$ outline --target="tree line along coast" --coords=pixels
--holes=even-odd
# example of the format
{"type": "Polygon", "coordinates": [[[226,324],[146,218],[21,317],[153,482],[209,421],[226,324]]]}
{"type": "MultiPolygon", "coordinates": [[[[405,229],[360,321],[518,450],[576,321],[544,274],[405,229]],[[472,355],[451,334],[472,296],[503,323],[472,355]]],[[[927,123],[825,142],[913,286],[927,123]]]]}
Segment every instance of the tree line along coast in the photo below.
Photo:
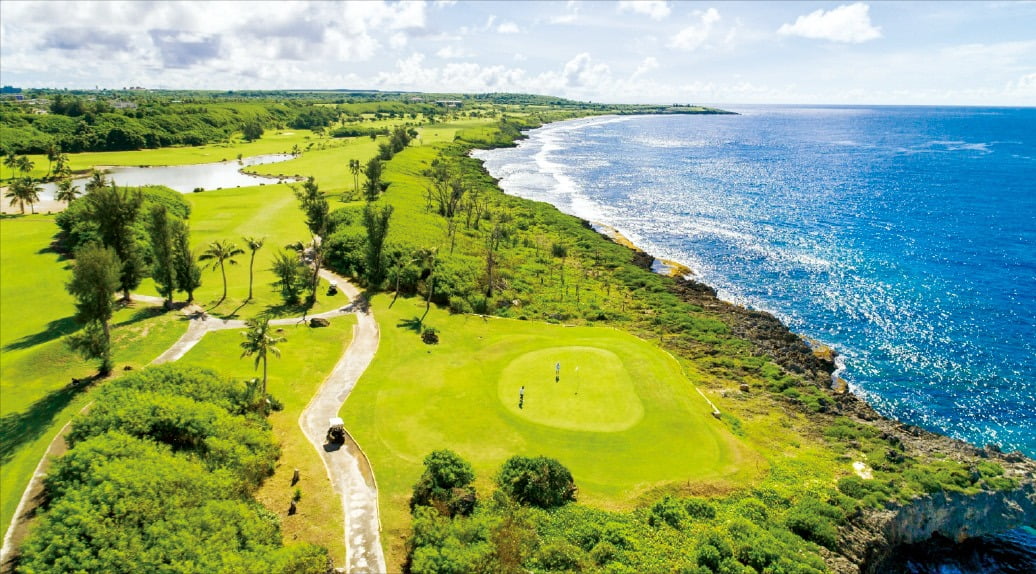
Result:
{"type": "Polygon", "coordinates": [[[3,528],[48,442],[69,418],[68,452],[50,465],[30,532],[6,567],[16,571],[133,571],[149,564],[176,563],[185,571],[325,572],[342,561],[342,511],[295,421],[342,351],[348,317],[332,318],[330,330],[280,327],[283,322],[341,308],[345,297],[321,276],[326,268],[358,284],[382,334],[377,354],[339,413],[377,478],[382,545],[389,571],[825,572],[878,571],[897,544],[950,534],[993,532],[1024,524],[1033,514],[1034,466],[1026,457],[971,446],[885,419],[850,394],[830,389],[834,364],[770,315],[720,302],[711,289],[694,281],[651,273],[652,256],[600,235],[588,223],[502,192],[469,150],[515,144],[525,130],[545,123],[598,114],[721,113],[692,106],[611,106],[516,94],[455,95],[364,92],[39,92],[0,105],[7,199],[14,205],[36,203],[28,189],[45,179],[64,181],[97,165],[196,163],[207,157],[287,151],[294,159],[255,171],[294,170],[301,182],[182,195],[160,186],[125,189],[96,171],[88,187],[58,197],[68,205],[59,215],[6,216],[4,232],[4,389],[13,399],[3,408],[3,528]],[[903,540],[897,520],[919,505],[978,503],[1005,509],[1000,523],[928,524],[903,540]],[[248,319],[239,333],[209,334],[174,365],[146,367],[197,318],[248,319]],[[10,276],[13,266],[55,279],[36,293],[10,276]],[[161,465],[161,477],[139,470],[161,465]]]}

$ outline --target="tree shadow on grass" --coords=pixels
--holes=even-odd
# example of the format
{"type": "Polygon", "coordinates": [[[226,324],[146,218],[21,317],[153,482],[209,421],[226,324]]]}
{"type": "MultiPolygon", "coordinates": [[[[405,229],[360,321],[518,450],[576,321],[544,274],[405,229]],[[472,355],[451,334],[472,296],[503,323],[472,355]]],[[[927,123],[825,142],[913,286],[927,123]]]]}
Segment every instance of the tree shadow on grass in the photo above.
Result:
{"type": "Polygon", "coordinates": [[[150,306],[137,309],[127,320],[117,323],[113,323],[111,327],[120,327],[129,325],[165,314],[168,310],[161,306],[150,306]]]}
{"type": "Polygon", "coordinates": [[[60,234],[55,234],[50,244],[38,250],[35,254],[42,255],[53,254],[58,256],[57,261],[72,261],[72,257],[70,253],[63,248],[61,243],[60,234]]]}
{"type": "Polygon", "coordinates": [[[80,327],[71,316],[49,322],[44,330],[37,333],[20,338],[4,346],[3,351],[10,351],[30,348],[35,346],[40,345],[74,332],[80,327]]]}
{"type": "Polygon", "coordinates": [[[418,334],[421,334],[423,325],[421,319],[418,317],[412,317],[414,318],[401,320],[397,325],[398,328],[408,329],[418,334]]]}
{"type": "Polygon", "coordinates": [[[63,409],[68,406],[77,395],[88,388],[99,377],[95,376],[90,378],[80,379],[73,378],[72,383],[47,395],[34,403],[25,411],[7,414],[0,419],[0,464],[6,464],[22,446],[39,438],[63,409]]]}
{"type": "Polygon", "coordinates": [[[283,303],[279,305],[268,306],[263,310],[262,314],[272,318],[281,319],[296,317],[300,317],[309,312],[313,305],[313,303],[301,302],[299,303],[283,303]]]}

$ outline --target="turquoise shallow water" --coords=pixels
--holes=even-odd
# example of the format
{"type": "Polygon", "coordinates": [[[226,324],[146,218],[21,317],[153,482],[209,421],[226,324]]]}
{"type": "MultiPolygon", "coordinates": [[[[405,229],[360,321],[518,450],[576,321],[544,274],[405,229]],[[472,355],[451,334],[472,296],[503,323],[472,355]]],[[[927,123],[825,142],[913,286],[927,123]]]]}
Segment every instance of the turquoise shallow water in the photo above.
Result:
{"type": "MultiPolygon", "coordinates": [[[[651,254],[685,263],[728,300],[775,313],[795,331],[829,344],[841,354],[841,376],[883,414],[981,445],[992,443],[1036,457],[1036,108],[836,107],[736,107],[737,116],[650,116],[593,118],[552,124],[533,131],[517,148],[475,152],[508,193],[554,204],[568,213],[613,226],[651,254]]],[[[1021,530],[1003,543],[1020,544],[1036,562],[1036,536],[1021,530]]],[[[916,572],[1000,571],[923,565],[916,572]]]]}

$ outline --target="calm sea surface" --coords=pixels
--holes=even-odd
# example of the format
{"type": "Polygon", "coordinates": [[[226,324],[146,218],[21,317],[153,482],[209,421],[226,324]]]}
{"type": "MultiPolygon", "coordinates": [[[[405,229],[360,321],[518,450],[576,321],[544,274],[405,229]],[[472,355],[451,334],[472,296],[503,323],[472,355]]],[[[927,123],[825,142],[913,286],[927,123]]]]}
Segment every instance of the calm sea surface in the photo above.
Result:
{"type": "MultiPolygon", "coordinates": [[[[738,116],[649,116],[596,118],[552,124],[536,130],[516,148],[475,153],[509,193],[554,204],[568,213],[613,226],[651,254],[688,264],[700,280],[717,288],[724,299],[775,313],[795,331],[831,345],[841,354],[842,377],[883,414],[981,445],[992,443],[1036,457],[1036,108],[836,107],[732,107],[738,116]]],[[[1036,541],[1030,530],[1024,533],[1031,548],[1036,541]]]]}

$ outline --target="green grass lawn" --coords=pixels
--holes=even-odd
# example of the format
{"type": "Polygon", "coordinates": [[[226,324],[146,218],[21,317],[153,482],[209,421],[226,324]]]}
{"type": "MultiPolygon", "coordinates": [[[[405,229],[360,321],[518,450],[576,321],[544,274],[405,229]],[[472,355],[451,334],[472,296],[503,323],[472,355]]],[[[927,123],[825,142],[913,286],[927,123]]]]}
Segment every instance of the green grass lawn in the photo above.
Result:
{"type": "MultiPolygon", "coordinates": [[[[353,316],[332,319],[330,327],[317,329],[287,326],[278,334],[288,340],[278,344],[282,357],[271,357],[269,363],[268,391],[285,406],[282,411],[272,413],[269,419],[282,449],[275,474],[265,482],[257,494],[257,498],[280,517],[285,542],[306,541],[327,547],[338,564],[346,556],[342,534],[344,522],[340,501],[327,478],[326,470],[315,448],[309,443],[298,424],[299,416],[348,345],[355,320],[353,316]],[[301,479],[296,486],[301,489],[303,497],[294,516],[287,516],[289,502],[295,488],[290,483],[295,468],[300,470],[301,479]]],[[[241,330],[210,332],[179,362],[212,368],[229,377],[246,378],[257,376],[252,358],[240,358],[241,330]]]]}
{"type": "MultiPolygon", "coordinates": [[[[283,162],[253,166],[248,170],[256,173],[268,175],[290,175],[313,176],[322,191],[333,195],[354,190],[354,180],[349,168],[349,159],[358,159],[363,166],[373,157],[378,154],[378,145],[387,141],[386,137],[380,137],[375,141],[366,136],[353,138],[333,139],[325,149],[317,149],[305,152],[300,157],[283,162]]],[[[361,187],[365,179],[361,171],[359,180],[361,187]]],[[[332,209],[338,206],[329,198],[332,203],[332,209]]]]}
{"type": "MultiPolygon", "coordinates": [[[[70,168],[75,171],[88,170],[96,166],[138,166],[183,165],[215,162],[234,159],[240,154],[244,157],[277,153],[290,153],[295,144],[304,149],[310,142],[331,141],[330,138],[320,138],[308,130],[268,130],[261,139],[249,143],[238,138],[229,144],[216,143],[199,146],[188,146],[116,152],[86,152],[69,154],[70,168]]],[[[30,174],[34,178],[44,177],[47,173],[49,164],[46,155],[34,154],[28,156],[34,163],[34,168],[30,174]]],[[[19,174],[0,166],[0,179],[6,179],[19,174]]]]}
{"type": "MultiPolygon", "coordinates": [[[[213,315],[249,318],[265,312],[278,316],[302,315],[302,307],[286,307],[274,282],[276,278],[271,269],[275,253],[291,243],[311,240],[292,188],[285,184],[270,185],[220,190],[186,195],[192,206],[190,221],[192,247],[199,253],[213,240],[228,240],[245,250],[245,254],[235,257],[236,264],[227,264],[227,299],[219,303],[223,288],[220,270],[203,267],[202,285],[195,293],[195,300],[213,315]],[[248,302],[249,268],[250,254],[243,239],[246,235],[265,238],[265,245],[257,252],[254,267],[253,299],[248,302]]],[[[330,309],[343,300],[325,297],[323,288],[318,291],[317,305],[309,312],[315,313],[330,309]]],[[[153,283],[147,279],[137,291],[144,294],[158,295],[153,283]]]]}
{"type": "Polygon", "coordinates": [[[390,566],[402,559],[401,540],[409,520],[407,504],[412,486],[423,470],[421,459],[434,449],[451,448],[474,465],[481,491],[485,493],[495,472],[510,455],[547,455],[558,459],[573,472],[582,502],[609,508],[629,508],[647,493],[690,481],[728,485],[743,482],[755,475],[744,461],[752,455],[713,417],[676,360],[649,343],[615,329],[565,326],[460,315],[433,310],[425,323],[440,330],[441,343],[426,346],[408,325],[424,311],[422,301],[402,298],[389,310],[387,294],[374,297],[374,310],[382,333],[378,354],[341,412],[347,427],[370,458],[379,484],[382,515],[390,566]],[[524,405],[518,408],[520,386],[525,385],[524,405]],[[561,363],[560,377],[555,381],[555,365],[561,363]]]}
{"type": "MultiPolygon", "coordinates": [[[[63,337],[79,328],[72,318],[74,311],[73,300],[63,288],[70,276],[68,262],[48,247],[57,229],[52,217],[38,215],[0,218],[0,267],[2,274],[0,285],[0,447],[0,526],[5,533],[24,488],[54,434],[86,402],[90,391],[68,385],[72,378],[87,378],[96,372],[96,363],[83,360],[65,347],[63,337]]],[[[119,309],[113,318],[114,359],[117,369],[143,367],[183,334],[185,326],[176,315],[162,313],[141,304],[119,309]]]]}

